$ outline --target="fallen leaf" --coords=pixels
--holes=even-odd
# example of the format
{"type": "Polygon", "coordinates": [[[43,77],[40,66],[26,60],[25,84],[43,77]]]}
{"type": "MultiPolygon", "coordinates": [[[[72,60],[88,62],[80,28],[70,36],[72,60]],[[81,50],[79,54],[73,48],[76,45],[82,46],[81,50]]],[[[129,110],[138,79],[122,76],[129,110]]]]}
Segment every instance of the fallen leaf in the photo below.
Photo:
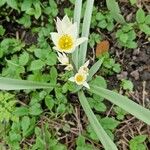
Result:
{"type": "Polygon", "coordinates": [[[105,40],[103,41],[101,41],[101,42],[97,44],[96,51],[96,57],[98,57],[103,54],[103,53],[108,52],[110,44],[109,45],[109,41],[105,40]]]}

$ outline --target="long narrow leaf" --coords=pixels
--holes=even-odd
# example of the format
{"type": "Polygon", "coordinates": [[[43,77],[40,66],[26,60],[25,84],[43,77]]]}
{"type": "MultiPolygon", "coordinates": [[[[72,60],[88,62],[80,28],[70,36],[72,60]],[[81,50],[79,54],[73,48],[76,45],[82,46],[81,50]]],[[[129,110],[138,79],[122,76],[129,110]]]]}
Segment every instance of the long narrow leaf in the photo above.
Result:
{"type": "Polygon", "coordinates": [[[91,69],[89,71],[88,81],[90,81],[95,73],[98,71],[101,66],[103,62],[103,58],[99,60],[91,67],[91,69]]]}
{"type": "Polygon", "coordinates": [[[31,89],[52,89],[53,87],[48,83],[43,83],[31,81],[21,80],[16,79],[12,79],[8,78],[0,77],[0,90],[16,90],[31,89]]]}
{"type": "Polygon", "coordinates": [[[117,147],[116,146],[104,130],[100,123],[99,122],[91,109],[87,100],[83,92],[81,90],[78,94],[80,102],[88,118],[91,125],[99,139],[103,145],[105,149],[106,150],[117,150],[117,147]]]}
{"type": "MultiPolygon", "coordinates": [[[[82,0],[76,0],[75,2],[74,17],[74,22],[77,22],[78,34],[79,32],[80,24],[81,14],[82,4],[82,0]]],[[[72,58],[75,65],[78,70],[78,46],[72,55],[72,58]]]]}
{"type": "MultiPolygon", "coordinates": [[[[82,33],[82,37],[86,37],[88,38],[90,26],[92,13],[93,8],[94,0],[87,0],[86,8],[83,22],[82,33]]],[[[79,57],[78,61],[79,59],[79,67],[84,64],[86,58],[87,48],[88,41],[84,42],[80,47],[79,54],[78,59],[79,57]]]]}
{"type": "Polygon", "coordinates": [[[130,113],[136,117],[149,125],[150,125],[150,110],[147,109],[139,105],[128,98],[121,95],[117,93],[104,88],[92,85],[90,85],[90,91],[96,94],[105,98],[116,105],[120,107],[126,111],[130,113]]]}

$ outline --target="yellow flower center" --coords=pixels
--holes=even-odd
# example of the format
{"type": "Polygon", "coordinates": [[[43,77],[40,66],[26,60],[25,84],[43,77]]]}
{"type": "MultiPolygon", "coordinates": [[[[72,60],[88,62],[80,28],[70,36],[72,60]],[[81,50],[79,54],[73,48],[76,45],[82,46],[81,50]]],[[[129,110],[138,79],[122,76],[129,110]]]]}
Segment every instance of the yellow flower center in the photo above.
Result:
{"type": "Polygon", "coordinates": [[[58,42],[58,44],[61,50],[62,49],[64,51],[66,51],[72,48],[73,46],[73,39],[70,35],[64,34],[66,35],[61,36],[58,42]]]}
{"type": "Polygon", "coordinates": [[[83,84],[83,83],[86,79],[84,75],[82,74],[76,74],[75,79],[76,83],[79,85],[83,84]]]}

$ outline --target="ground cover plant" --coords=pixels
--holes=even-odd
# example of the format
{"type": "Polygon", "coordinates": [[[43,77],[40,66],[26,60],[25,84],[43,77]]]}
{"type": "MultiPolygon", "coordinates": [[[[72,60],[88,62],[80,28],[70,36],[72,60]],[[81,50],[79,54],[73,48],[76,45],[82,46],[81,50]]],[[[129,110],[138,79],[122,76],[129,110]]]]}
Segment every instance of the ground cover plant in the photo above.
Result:
{"type": "Polygon", "coordinates": [[[0,57],[1,61],[0,94],[0,149],[34,149],[55,149],[75,149],[79,150],[88,149],[102,149],[111,150],[124,149],[136,150],[141,149],[145,150],[150,148],[149,147],[150,103],[147,90],[149,90],[148,84],[149,82],[149,51],[148,47],[150,30],[149,17],[148,13],[149,9],[146,1],[137,5],[136,1],[118,2],[114,0],[108,0],[100,2],[95,0],[73,0],[67,1],[41,0],[32,1],[24,0],[20,1],[16,0],[2,0],[0,3],[1,12],[0,13],[0,40],[0,57]],[[138,91],[140,86],[138,82],[140,77],[142,80],[142,102],[138,91]],[[133,11],[127,15],[124,11],[126,5],[131,7],[133,11]],[[140,52],[141,47],[145,47],[144,52],[140,52]],[[133,62],[130,62],[130,55],[132,55],[133,62]],[[129,76],[128,69],[132,71],[129,76]],[[121,8],[121,3],[125,4],[121,8]],[[128,66],[124,65],[129,62],[128,66]],[[139,66],[136,65],[140,62],[139,66]],[[127,76],[132,78],[128,79],[127,76]]]}

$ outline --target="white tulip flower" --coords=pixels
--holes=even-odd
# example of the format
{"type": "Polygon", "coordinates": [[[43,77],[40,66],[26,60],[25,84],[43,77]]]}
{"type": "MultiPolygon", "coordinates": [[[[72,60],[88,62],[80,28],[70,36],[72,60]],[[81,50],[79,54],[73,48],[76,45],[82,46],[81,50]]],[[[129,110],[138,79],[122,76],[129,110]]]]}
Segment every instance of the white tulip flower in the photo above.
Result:
{"type": "Polygon", "coordinates": [[[78,72],[80,72],[84,74],[85,73],[87,75],[89,75],[88,71],[89,72],[88,64],[89,66],[89,59],[84,65],[80,67],[78,72]]]}
{"type": "Polygon", "coordinates": [[[57,57],[59,61],[61,64],[62,65],[66,66],[65,69],[66,70],[70,71],[71,69],[72,71],[73,67],[69,62],[69,58],[65,55],[67,54],[63,53],[62,54],[58,52],[58,57],[57,57]]]}
{"type": "Polygon", "coordinates": [[[78,73],[80,72],[76,73],[74,77],[69,78],[70,81],[74,82],[78,85],[82,85],[87,88],[90,89],[89,85],[86,80],[87,79],[87,75],[82,73],[78,73]]]}
{"type": "Polygon", "coordinates": [[[58,51],[60,52],[71,53],[75,50],[76,47],[88,39],[84,37],[80,38],[77,38],[77,23],[73,23],[69,20],[68,16],[65,16],[61,21],[58,17],[56,22],[57,32],[52,32],[51,35],[52,41],[53,41],[55,46],[53,48],[58,51]]]}

